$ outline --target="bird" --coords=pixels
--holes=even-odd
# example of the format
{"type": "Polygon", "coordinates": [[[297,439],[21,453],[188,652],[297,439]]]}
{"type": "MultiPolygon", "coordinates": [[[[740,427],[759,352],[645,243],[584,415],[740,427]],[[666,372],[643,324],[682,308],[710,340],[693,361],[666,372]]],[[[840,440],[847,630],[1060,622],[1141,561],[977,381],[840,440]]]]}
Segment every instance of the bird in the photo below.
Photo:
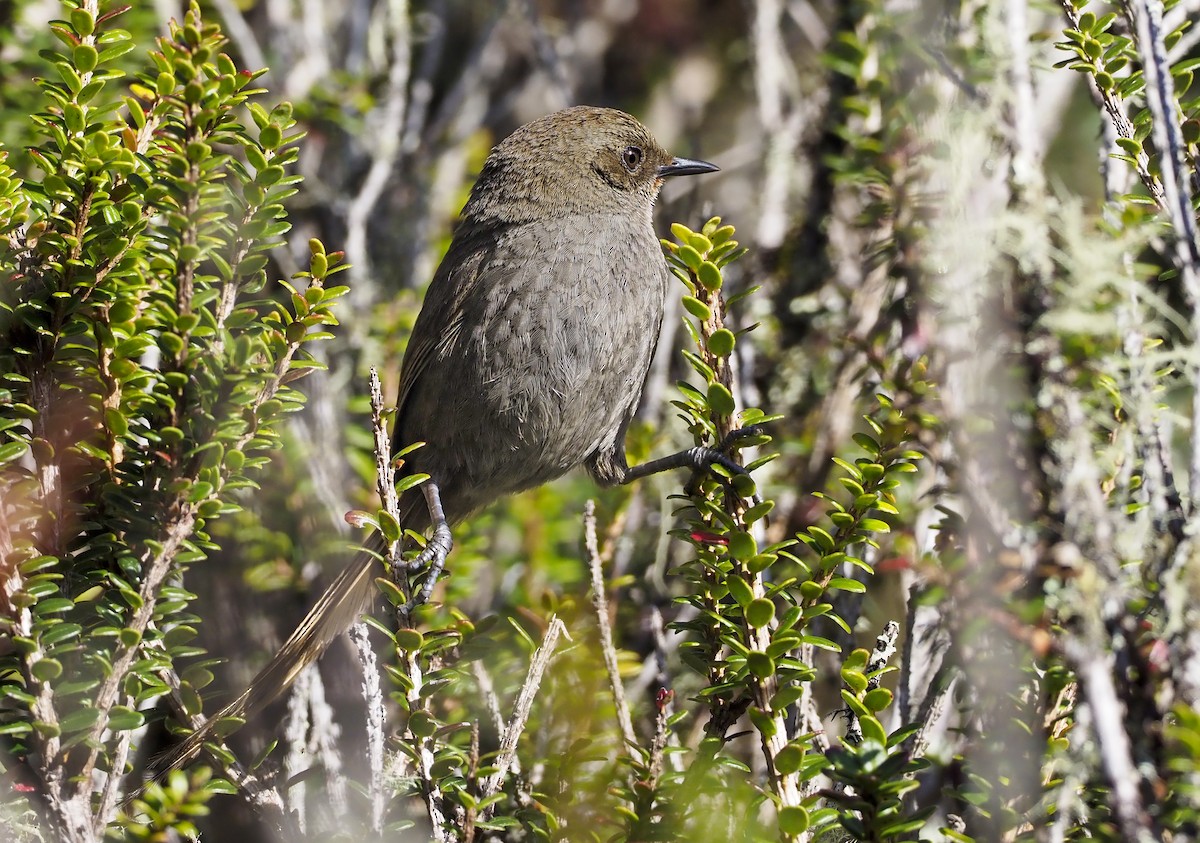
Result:
{"type": "MultiPolygon", "coordinates": [[[[541,485],[583,465],[600,486],[622,484],[667,469],[721,464],[733,472],[742,469],[719,449],[698,447],[632,467],[625,456],[624,436],[638,404],[660,333],[670,276],[652,220],[652,208],[665,179],[716,172],[714,163],[670,155],[635,117],[613,108],[575,106],[540,117],[516,129],[490,151],[463,209],[448,250],[428,286],[401,365],[392,449],[424,443],[406,456],[406,468],[430,479],[400,496],[400,521],[405,529],[433,532],[428,543],[408,567],[428,567],[423,586],[404,608],[408,611],[427,599],[452,547],[452,526],[500,497],[541,485]]],[[[195,760],[218,722],[231,718],[248,719],[285,691],[374,602],[376,577],[386,574],[387,543],[377,533],[323,593],[287,641],[244,691],[157,763],[157,776],[195,760]]]]}

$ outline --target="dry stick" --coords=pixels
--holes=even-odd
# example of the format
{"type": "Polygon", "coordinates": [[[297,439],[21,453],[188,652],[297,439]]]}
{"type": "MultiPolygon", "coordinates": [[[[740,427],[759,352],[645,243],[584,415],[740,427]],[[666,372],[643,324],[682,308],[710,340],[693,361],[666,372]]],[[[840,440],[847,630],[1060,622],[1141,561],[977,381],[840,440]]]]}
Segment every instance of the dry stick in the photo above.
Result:
{"type": "Polygon", "coordinates": [[[788,201],[796,164],[795,150],[803,124],[787,111],[797,100],[797,76],[784,41],[781,29],[785,3],[780,0],[759,0],[754,6],[755,11],[751,31],[754,61],[754,80],[759,119],[765,133],[764,175],[760,197],[761,219],[756,234],[760,247],[773,250],[782,244],[789,227],[788,201]]]}
{"type": "MultiPolygon", "coordinates": [[[[118,805],[118,798],[121,791],[120,787],[135,731],[131,729],[119,732],[109,768],[106,774],[97,809],[93,818],[93,829],[97,840],[102,838],[109,823],[115,816],[118,805]]],[[[133,698],[127,696],[124,704],[132,709],[135,704],[133,698]]]]}
{"type": "MultiPolygon", "coordinates": [[[[866,674],[876,673],[884,669],[895,652],[896,644],[900,629],[899,623],[889,620],[878,637],[865,670],[866,674]]],[[[853,744],[860,744],[863,739],[859,717],[849,709],[849,722],[845,737],[847,742],[853,744]]],[[[880,687],[881,675],[875,675],[868,680],[867,691],[880,687]]]]}
{"type": "MultiPolygon", "coordinates": [[[[321,674],[315,665],[310,665],[301,673],[288,705],[289,718],[293,718],[284,734],[289,745],[286,764],[289,777],[302,773],[305,767],[315,767],[325,771],[324,791],[326,796],[328,814],[342,822],[347,814],[345,769],[336,745],[342,731],[335,721],[333,709],[326,700],[321,674]]],[[[294,806],[292,814],[304,821],[306,783],[301,782],[294,791],[288,793],[289,802],[294,806]]]]}
{"type": "MultiPolygon", "coordinates": [[[[377,487],[384,508],[399,524],[399,503],[392,476],[390,440],[386,429],[382,391],[377,371],[373,366],[370,371],[370,396],[377,474],[377,487]]],[[[417,776],[422,784],[422,792],[432,827],[432,838],[439,843],[447,841],[447,821],[441,807],[443,796],[432,769],[435,760],[433,736],[421,738],[406,730],[406,738],[417,750],[417,776]]],[[[423,674],[417,650],[408,650],[404,657],[405,672],[411,683],[406,696],[411,710],[420,710],[424,704],[422,697],[423,674]]],[[[387,555],[389,567],[398,549],[399,541],[388,544],[387,555]]]]}
{"type": "MultiPolygon", "coordinates": [[[[1200,342],[1200,245],[1185,159],[1185,144],[1176,111],[1176,94],[1165,47],[1162,4],[1156,0],[1126,1],[1126,9],[1135,21],[1138,35],[1137,44],[1143,67],[1147,103],[1152,116],[1152,134],[1158,147],[1165,207],[1175,232],[1175,256],[1183,281],[1183,289],[1190,309],[1192,342],[1200,342]]],[[[1193,391],[1189,492],[1193,512],[1200,500],[1200,387],[1193,391]]],[[[1197,362],[1191,361],[1192,383],[1197,380],[1197,362]]]]}
{"type": "Polygon", "coordinates": [[[370,823],[372,831],[379,835],[382,831],[386,800],[383,782],[384,752],[384,724],[385,720],[384,701],[375,654],[370,642],[366,625],[360,622],[351,627],[349,635],[363,669],[362,691],[367,705],[366,722],[368,765],[370,779],[368,789],[371,811],[370,823]]]}
{"type": "Polygon", "coordinates": [[[899,674],[897,682],[897,695],[896,708],[903,723],[911,722],[910,702],[911,698],[911,686],[913,675],[913,655],[915,643],[915,636],[918,586],[914,584],[910,587],[906,602],[905,627],[899,674]]]}
{"type": "MultiPolygon", "coordinates": [[[[346,209],[346,253],[362,268],[354,273],[361,279],[370,276],[367,243],[367,223],[390,178],[401,151],[401,142],[408,103],[408,89],[412,55],[408,0],[394,0],[388,4],[386,17],[392,49],[382,107],[377,112],[382,116],[374,132],[374,141],[370,146],[372,161],[362,185],[346,209]]],[[[365,291],[369,291],[371,284],[359,284],[365,291]]]]}
{"type": "Polygon", "coordinates": [[[598,547],[594,501],[587,500],[584,512],[585,546],[592,587],[592,603],[597,619],[602,654],[612,694],[618,722],[624,742],[629,747],[638,747],[637,738],[632,725],[632,720],[619,670],[617,653],[614,645],[601,558],[598,547]]]}
{"type": "MultiPolygon", "coordinates": [[[[432,770],[435,759],[433,738],[419,738],[412,734],[410,730],[406,730],[406,739],[418,749],[417,771],[431,824],[432,839],[441,843],[448,841],[447,832],[447,821],[441,807],[443,796],[432,770]]],[[[412,684],[407,696],[410,710],[420,710],[422,706],[423,672],[419,662],[418,651],[413,650],[405,652],[405,671],[412,684]]]]}
{"type": "MultiPolygon", "coordinates": [[[[469,789],[474,790],[479,785],[477,780],[480,756],[480,733],[478,720],[473,720],[471,724],[471,738],[468,759],[467,784],[469,789]]],[[[471,843],[475,840],[477,807],[475,803],[471,803],[465,808],[462,826],[462,839],[471,843]]]]}
{"type": "MultiPolygon", "coordinates": [[[[304,769],[304,760],[307,755],[307,736],[312,726],[309,703],[311,695],[310,686],[313,680],[314,668],[310,666],[298,674],[287,703],[283,729],[283,740],[288,748],[283,761],[282,768],[286,780],[293,781],[304,769]]],[[[298,779],[295,786],[284,789],[288,813],[293,817],[299,834],[304,835],[308,832],[307,799],[307,782],[298,779]]]]}
{"type": "MultiPolygon", "coordinates": [[[[376,477],[377,489],[384,510],[400,524],[399,502],[393,478],[393,468],[391,464],[391,442],[384,417],[385,408],[380,380],[376,368],[371,366],[369,378],[370,401],[376,465],[376,477]]],[[[389,570],[394,570],[397,562],[400,541],[384,543],[386,551],[384,561],[389,570]]]]}
{"type": "Polygon", "coordinates": [[[498,735],[503,735],[505,726],[499,707],[499,700],[494,688],[493,680],[481,661],[474,661],[471,665],[487,710],[492,719],[498,735]]]}
{"type": "Polygon", "coordinates": [[[1076,636],[1065,636],[1062,642],[1063,653],[1078,675],[1084,696],[1092,710],[1092,717],[1102,762],[1111,786],[1113,812],[1124,839],[1141,843],[1152,843],[1156,838],[1148,826],[1137,783],[1142,778],[1134,764],[1130,739],[1125,729],[1126,713],[1113,682],[1114,659],[1112,654],[1085,643],[1076,636]]]}
{"type": "MultiPolygon", "coordinates": [[[[658,607],[651,605],[650,610],[650,627],[654,645],[652,657],[655,661],[660,688],[666,691],[669,680],[667,673],[667,655],[671,648],[666,637],[664,619],[658,607]]],[[[666,720],[670,720],[675,711],[673,694],[670,694],[660,705],[666,720]]],[[[673,771],[678,773],[683,771],[683,758],[681,753],[671,753],[667,758],[673,771]]],[[[673,730],[667,737],[668,745],[678,747],[680,743],[679,737],[673,730]]]]}
{"type": "MultiPolygon", "coordinates": [[[[534,653],[524,682],[518,693],[512,716],[502,735],[500,749],[495,762],[497,770],[484,782],[481,798],[486,799],[496,794],[515,761],[517,744],[526,724],[544,672],[552,657],[559,637],[566,634],[566,628],[556,615],[552,615],[542,643],[534,653]]],[[[495,808],[494,803],[485,809],[483,821],[489,820],[495,808]]]]}
{"type": "Polygon", "coordinates": [[[923,757],[928,748],[933,727],[939,722],[949,700],[951,692],[961,673],[957,667],[943,660],[931,680],[926,694],[919,705],[915,721],[921,724],[919,731],[905,741],[904,750],[906,757],[913,759],[923,757]]]}
{"type": "MultiPolygon", "coordinates": [[[[83,801],[64,792],[64,770],[59,758],[61,746],[59,721],[51,683],[38,678],[33,666],[47,657],[33,631],[33,618],[30,606],[23,606],[14,613],[11,624],[12,635],[35,642],[35,646],[22,661],[22,673],[27,691],[32,692],[33,700],[31,712],[35,720],[46,725],[46,735],[39,745],[40,752],[31,754],[31,765],[43,785],[43,796],[48,804],[58,832],[66,839],[66,824],[77,826],[75,837],[81,838],[83,831],[91,827],[83,801]]],[[[10,574],[0,586],[7,605],[13,605],[13,598],[24,589],[24,576],[17,565],[13,565],[10,574]]]]}

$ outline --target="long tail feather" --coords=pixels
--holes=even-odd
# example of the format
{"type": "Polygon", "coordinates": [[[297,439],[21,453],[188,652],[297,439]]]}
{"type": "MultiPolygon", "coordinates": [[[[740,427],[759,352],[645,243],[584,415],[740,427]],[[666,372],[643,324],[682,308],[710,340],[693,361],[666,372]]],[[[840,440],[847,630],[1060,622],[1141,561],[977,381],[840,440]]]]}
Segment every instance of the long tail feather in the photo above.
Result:
{"type": "MultiPolygon", "coordinates": [[[[197,757],[219,721],[230,718],[248,719],[289,689],[302,671],[320,657],[336,637],[349,628],[370,606],[376,591],[373,579],[382,573],[382,566],[370,552],[362,552],[333,581],[271,661],[256,675],[245,691],[154,764],[153,780],[158,780],[169,771],[186,765],[197,757]]],[[[377,533],[368,544],[368,550],[381,551],[382,543],[377,533]]]]}

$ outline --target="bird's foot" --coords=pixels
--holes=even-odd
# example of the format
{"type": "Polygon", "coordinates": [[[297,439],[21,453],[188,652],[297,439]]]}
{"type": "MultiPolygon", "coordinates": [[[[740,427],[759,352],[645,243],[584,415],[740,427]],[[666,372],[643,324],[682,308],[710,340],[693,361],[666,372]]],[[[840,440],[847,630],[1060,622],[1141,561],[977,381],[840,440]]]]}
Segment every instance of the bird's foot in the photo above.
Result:
{"type": "Polygon", "coordinates": [[[408,573],[426,569],[426,574],[420,589],[399,610],[404,617],[408,617],[415,608],[427,602],[437,581],[444,570],[447,558],[453,547],[453,537],[440,500],[440,492],[436,483],[431,480],[426,482],[422,488],[429,511],[433,532],[429,540],[419,554],[402,564],[408,573]]]}

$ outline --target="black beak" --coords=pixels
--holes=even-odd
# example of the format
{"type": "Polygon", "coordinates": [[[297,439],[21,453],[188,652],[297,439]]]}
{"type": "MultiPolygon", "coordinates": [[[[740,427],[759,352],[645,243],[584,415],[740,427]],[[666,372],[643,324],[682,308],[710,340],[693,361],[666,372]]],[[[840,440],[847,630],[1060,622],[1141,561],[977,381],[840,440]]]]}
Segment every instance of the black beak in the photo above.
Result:
{"type": "Polygon", "coordinates": [[[656,174],[661,178],[676,176],[693,175],[719,171],[719,167],[711,163],[699,160],[676,157],[668,164],[659,167],[656,174]]]}

